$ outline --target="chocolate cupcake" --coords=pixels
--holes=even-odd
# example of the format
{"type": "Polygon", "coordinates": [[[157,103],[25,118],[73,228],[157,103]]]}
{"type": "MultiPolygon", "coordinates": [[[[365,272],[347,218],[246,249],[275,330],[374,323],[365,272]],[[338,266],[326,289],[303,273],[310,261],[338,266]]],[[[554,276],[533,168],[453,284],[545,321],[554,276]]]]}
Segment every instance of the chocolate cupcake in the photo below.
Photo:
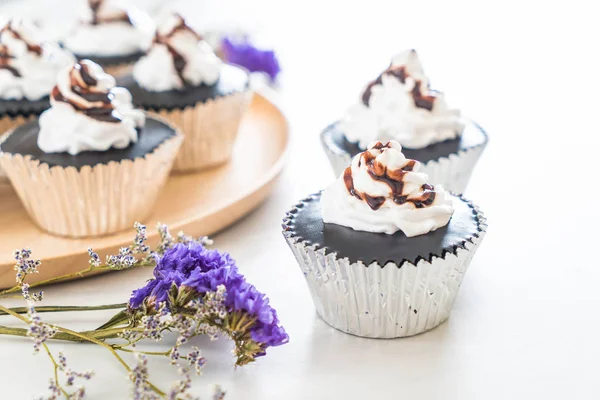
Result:
{"type": "Polygon", "coordinates": [[[361,96],[361,101],[349,109],[345,116],[339,121],[327,127],[321,134],[321,141],[336,174],[340,175],[355,155],[363,151],[370,142],[377,140],[396,140],[401,144],[407,157],[413,158],[423,163],[423,171],[428,174],[431,182],[443,184],[445,188],[455,193],[461,193],[465,190],[474,167],[488,141],[487,135],[478,125],[461,117],[461,112],[448,106],[442,93],[431,89],[415,50],[409,50],[395,57],[388,68],[380,74],[376,80],[368,84],[361,96]]]}
{"type": "Polygon", "coordinates": [[[463,198],[447,193],[441,185],[430,185],[426,174],[419,172],[420,165],[418,161],[405,158],[398,143],[392,141],[385,144],[378,142],[371,144],[368,150],[354,157],[352,163],[334,183],[324,191],[304,199],[287,214],[283,224],[283,233],[298,262],[307,282],[318,313],[330,325],[344,332],[360,336],[379,338],[391,338],[415,335],[436,327],[448,318],[463,277],[486,231],[485,219],[477,207],[463,198]]]}
{"type": "Polygon", "coordinates": [[[78,59],[89,59],[97,63],[110,75],[117,76],[129,72],[134,63],[142,57],[151,39],[153,24],[150,18],[141,11],[131,7],[125,8],[118,2],[113,0],[88,0],[87,5],[82,11],[80,21],[63,41],[64,46],[75,54],[78,59]]]}
{"type": "Polygon", "coordinates": [[[83,60],[61,71],[51,95],[51,108],[43,113],[39,119],[20,126],[9,132],[0,145],[0,164],[5,170],[24,206],[35,223],[48,232],[62,236],[79,237],[104,235],[130,228],[135,221],[143,221],[151,211],[158,195],[165,183],[183,137],[165,121],[133,108],[130,93],[124,88],[115,87],[115,79],[90,60],[83,60]]]}
{"type": "MultiPolygon", "coordinates": [[[[30,22],[22,19],[8,20],[0,29],[0,136],[10,129],[29,120],[36,118],[49,107],[49,94],[56,81],[56,76],[59,71],[74,61],[74,57],[67,51],[54,44],[43,42],[40,31],[30,22]]],[[[6,178],[0,167],[0,181],[6,178]]]]}
{"type": "Polygon", "coordinates": [[[210,46],[204,41],[200,35],[187,25],[180,15],[170,15],[157,29],[153,43],[146,56],[136,63],[132,75],[119,78],[119,83],[131,91],[135,104],[145,109],[157,112],[178,127],[185,135],[184,143],[174,165],[174,171],[185,172],[196,171],[222,164],[230,159],[234,143],[242,117],[252,98],[247,71],[225,64],[217,57],[210,46]]]}

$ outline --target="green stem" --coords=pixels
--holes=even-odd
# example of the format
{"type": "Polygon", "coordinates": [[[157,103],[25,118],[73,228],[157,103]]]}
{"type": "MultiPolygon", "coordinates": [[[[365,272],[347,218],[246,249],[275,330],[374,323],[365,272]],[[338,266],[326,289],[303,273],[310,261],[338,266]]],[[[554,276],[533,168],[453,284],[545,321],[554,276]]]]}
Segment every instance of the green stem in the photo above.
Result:
{"type": "Polygon", "coordinates": [[[43,346],[50,359],[53,364],[54,370],[54,378],[56,386],[58,387],[65,397],[67,399],[69,398],[69,394],[63,389],[59,382],[58,374],[59,366],[54,357],[50,351],[46,343],[42,343],[43,346]]]}
{"type": "MultiPolygon", "coordinates": [[[[0,326],[0,335],[7,335],[14,336],[27,337],[28,329],[0,326]]],[[[57,340],[77,342],[82,342],[83,340],[79,338],[73,336],[62,332],[57,332],[52,338],[53,340],[57,340]]]]}
{"type": "MultiPolygon", "coordinates": [[[[38,313],[53,312],[85,311],[102,310],[107,310],[114,309],[123,308],[127,307],[127,303],[120,303],[116,304],[93,306],[39,306],[35,308],[38,313]]],[[[19,314],[27,314],[28,308],[26,307],[15,307],[9,309],[19,314]]],[[[6,315],[8,314],[0,310],[0,315],[6,315]]]]}
{"type": "MultiPolygon", "coordinates": [[[[100,340],[93,337],[89,336],[84,333],[80,333],[60,326],[52,325],[60,332],[65,333],[74,337],[79,338],[83,341],[90,342],[101,346],[105,348],[112,353],[128,372],[131,372],[131,368],[129,366],[112,347],[112,346],[100,340]]],[[[15,317],[28,324],[29,324],[28,319],[3,306],[0,305],[0,310],[15,317]]],[[[165,393],[163,392],[150,382],[147,382],[150,388],[156,393],[164,397],[165,393]]]]}
{"type": "MultiPolygon", "coordinates": [[[[71,280],[79,277],[83,277],[92,273],[102,271],[111,270],[111,268],[106,265],[101,265],[97,267],[90,266],[83,270],[48,279],[35,283],[30,284],[30,288],[33,288],[45,285],[71,280]]],[[[155,265],[155,262],[151,260],[151,261],[140,260],[138,263],[128,269],[143,267],[150,267],[155,265]]],[[[17,285],[12,288],[0,291],[0,296],[4,296],[8,294],[15,293],[21,291],[21,286],[17,285]]]]}

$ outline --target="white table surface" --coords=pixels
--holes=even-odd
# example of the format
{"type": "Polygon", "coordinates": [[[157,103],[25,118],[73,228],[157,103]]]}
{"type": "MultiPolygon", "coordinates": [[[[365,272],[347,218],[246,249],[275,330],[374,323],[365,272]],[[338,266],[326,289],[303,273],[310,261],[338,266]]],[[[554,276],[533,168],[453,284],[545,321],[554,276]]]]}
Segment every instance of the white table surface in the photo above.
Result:
{"type": "MultiPolygon", "coordinates": [[[[193,18],[222,23],[243,19],[278,47],[285,70],[280,97],[292,125],[293,149],[289,163],[272,197],[252,215],[214,238],[218,249],[231,252],[250,281],[268,294],[290,336],[290,344],[272,350],[255,365],[234,369],[228,342],[199,341],[208,360],[204,376],[194,379],[195,391],[203,394],[215,383],[221,384],[231,399],[593,399],[600,398],[599,360],[600,356],[600,263],[598,259],[597,228],[600,224],[598,173],[600,72],[597,14],[582,2],[541,2],[505,1],[493,6],[476,1],[406,3],[381,1],[355,2],[309,0],[304,2],[259,1],[255,7],[243,1],[211,2],[210,10],[193,12],[193,18]],[[363,84],[377,75],[394,52],[409,47],[417,47],[434,86],[446,92],[449,100],[488,130],[491,140],[465,194],[481,206],[489,219],[489,231],[467,275],[449,321],[430,332],[408,339],[374,340],[353,337],[334,330],[317,317],[302,275],[280,233],[280,220],[287,209],[300,198],[323,187],[334,178],[318,142],[318,132],[356,99],[363,84]]],[[[27,399],[44,392],[52,367],[44,355],[33,356],[28,340],[0,337],[0,399],[27,399]]],[[[131,290],[142,285],[151,273],[150,269],[113,274],[45,289],[48,304],[101,304],[125,301],[131,290]]],[[[52,349],[64,349],[75,368],[93,368],[98,375],[86,385],[90,399],[127,399],[128,383],[118,363],[102,349],[90,346],[54,343],[52,349]]],[[[51,320],[79,328],[92,328],[111,313],[98,313],[58,316],[51,320]]],[[[163,387],[176,378],[174,370],[162,360],[151,363],[153,378],[163,387]]]]}

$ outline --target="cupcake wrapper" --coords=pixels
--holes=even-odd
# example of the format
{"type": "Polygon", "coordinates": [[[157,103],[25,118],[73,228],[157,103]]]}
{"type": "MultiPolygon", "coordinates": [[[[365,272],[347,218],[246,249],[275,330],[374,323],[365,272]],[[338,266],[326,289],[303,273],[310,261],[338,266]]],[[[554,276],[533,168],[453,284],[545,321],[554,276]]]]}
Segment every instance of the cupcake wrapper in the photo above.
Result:
{"type": "MultiPolygon", "coordinates": [[[[4,135],[17,126],[21,125],[34,119],[37,118],[37,115],[24,116],[20,116],[15,117],[5,116],[0,119],[0,144],[4,135]]],[[[8,178],[1,165],[0,166],[0,184],[8,183],[8,178]]]]}
{"type": "Polygon", "coordinates": [[[173,172],[189,172],[205,169],[225,163],[231,158],[233,147],[242,118],[252,98],[252,91],[244,91],[207,101],[184,109],[160,110],[159,114],[181,130],[185,136],[184,142],[174,164],[173,172]]]}
{"type": "Polygon", "coordinates": [[[318,314],[327,323],[338,330],[358,336],[374,338],[395,338],[415,335],[432,329],[444,322],[448,317],[462,281],[470,262],[485,234],[487,226],[482,213],[475,205],[480,230],[478,237],[466,242],[464,248],[457,248],[455,253],[447,253],[442,257],[434,257],[430,260],[422,259],[415,264],[405,261],[400,267],[391,261],[382,266],[375,262],[369,265],[359,262],[352,263],[346,258],[338,258],[336,254],[306,243],[284,230],[284,235],[298,262],[307,282],[318,314]]]}
{"type": "Polygon", "coordinates": [[[134,63],[122,63],[124,64],[109,65],[103,66],[104,72],[115,77],[123,76],[128,74],[132,72],[133,70],[134,63]]]}
{"type": "MultiPolygon", "coordinates": [[[[429,177],[428,181],[432,184],[442,184],[445,189],[457,194],[462,194],[465,190],[467,186],[474,168],[483,151],[487,144],[487,140],[484,144],[467,149],[461,150],[457,153],[421,164],[420,172],[426,173],[429,177]]],[[[336,176],[341,175],[345,169],[352,163],[352,157],[347,153],[336,152],[327,146],[323,139],[323,133],[321,136],[321,142],[336,176]]]]}
{"type": "Polygon", "coordinates": [[[50,167],[28,156],[4,153],[0,154],[0,164],[5,170],[23,204],[33,221],[43,229],[57,235],[77,238],[82,237],[106,235],[130,228],[137,221],[142,222],[150,213],[162,188],[166,182],[176,154],[183,140],[181,134],[167,140],[152,152],[143,157],[135,159],[83,167],[79,170],[73,167],[50,167]]]}

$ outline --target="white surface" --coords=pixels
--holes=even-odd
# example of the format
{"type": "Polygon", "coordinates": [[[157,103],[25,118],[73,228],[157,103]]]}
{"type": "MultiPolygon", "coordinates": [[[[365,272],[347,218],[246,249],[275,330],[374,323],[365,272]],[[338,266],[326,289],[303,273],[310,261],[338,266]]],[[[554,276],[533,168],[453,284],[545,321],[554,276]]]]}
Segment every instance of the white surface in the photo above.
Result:
{"type": "MultiPolygon", "coordinates": [[[[598,372],[600,321],[599,262],[597,256],[597,230],[600,225],[597,182],[599,137],[597,118],[600,65],[596,41],[600,33],[596,13],[581,0],[566,3],[506,1],[493,7],[478,1],[398,3],[373,0],[367,9],[340,1],[309,1],[293,6],[288,2],[257,3],[271,14],[257,16],[255,22],[280,50],[285,69],[282,98],[293,127],[294,145],[290,163],[273,197],[247,219],[215,238],[218,248],[231,252],[250,281],[268,293],[291,337],[289,345],[273,349],[258,364],[234,370],[226,341],[200,343],[209,361],[204,376],[193,380],[197,391],[219,382],[229,393],[228,399],[598,399],[600,395],[598,372]],[[306,285],[280,232],[279,223],[284,212],[298,199],[323,187],[334,179],[318,141],[318,131],[338,116],[355,100],[365,82],[373,78],[397,51],[411,46],[418,49],[434,85],[446,91],[448,100],[484,126],[492,138],[465,194],[478,203],[489,218],[489,231],[468,272],[449,321],[429,333],[408,339],[374,340],[357,338],[335,331],[316,317],[306,285]]],[[[44,391],[52,370],[45,356],[32,356],[29,341],[0,337],[0,398],[28,399],[44,391]]],[[[119,302],[151,275],[149,270],[130,273],[119,273],[46,289],[49,304],[79,303],[92,304],[119,302]]],[[[97,375],[88,385],[89,399],[124,399],[128,384],[118,364],[103,350],[91,346],[58,344],[51,347],[65,350],[75,367],[96,369],[97,375]]],[[[215,2],[205,15],[214,15],[213,22],[227,22],[226,13],[233,11],[236,17],[255,18],[249,1],[236,8],[227,1],[215,2]]],[[[110,314],[67,315],[55,320],[80,328],[95,326],[110,314]]],[[[162,361],[151,364],[154,376],[163,388],[176,376],[162,361]]]]}

